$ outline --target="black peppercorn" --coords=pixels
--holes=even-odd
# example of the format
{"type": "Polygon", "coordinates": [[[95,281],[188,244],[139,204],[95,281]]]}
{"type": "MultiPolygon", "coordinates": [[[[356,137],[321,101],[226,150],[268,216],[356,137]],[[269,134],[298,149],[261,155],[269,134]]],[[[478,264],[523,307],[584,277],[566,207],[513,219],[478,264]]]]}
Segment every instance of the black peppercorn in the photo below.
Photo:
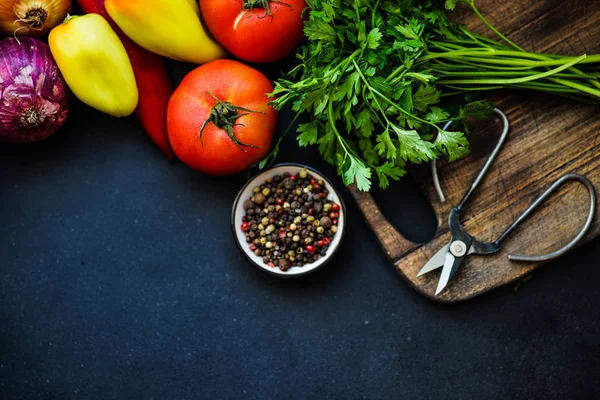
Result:
{"type": "Polygon", "coordinates": [[[332,223],[331,219],[327,216],[323,216],[325,217],[321,217],[319,221],[320,225],[321,226],[326,229],[329,229],[327,228],[331,227],[332,223]]]}

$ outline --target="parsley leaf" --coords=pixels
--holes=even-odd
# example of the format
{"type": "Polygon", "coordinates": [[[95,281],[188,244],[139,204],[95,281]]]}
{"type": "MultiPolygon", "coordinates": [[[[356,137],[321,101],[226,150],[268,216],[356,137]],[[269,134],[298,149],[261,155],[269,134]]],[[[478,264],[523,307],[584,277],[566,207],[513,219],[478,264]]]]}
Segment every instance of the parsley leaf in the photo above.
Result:
{"type": "Polygon", "coordinates": [[[477,100],[469,103],[462,107],[459,114],[459,119],[465,119],[469,118],[480,119],[484,119],[488,117],[493,113],[494,107],[492,103],[488,101],[477,100]]]}
{"type": "Polygon", "coordinates": [[[425,114],[425,119],[433,123],[437,123],[448,120],[449,116],[447,112],[442,109],[438,107],[432,106],[427,114],[425,114]]]}
{"type": "Polygon", "coordinates": [[[394,164],[390,162],[387,162],[380,166],[376,168],[376,172],[378,176],[380,186],[383,190],[389,186],[389,181],[388,177],[394,180],[398,180],[406,174],[406,170],[400,166],[394,164]]]}
{"type": "Polygon", "coordinates": [[[420,111],[426,111],[429,105],[436,104],[439,102],[440,97],[440,93],[434,86],[420,85],[417,91],[413,96],[412,100],[414,108],[420,111]]]}
{"type": "Polygon", "coordinates": [[[369,191],[371,184],[370,180],[371,174],[371,170],[366,167],[364,163],[355,157],[351,156],[349,159],[349,165],[345,170],[343,174],[343,180],[346,185],[349,185],[356,182],[357,188],[362,191],[369,191]]]}
{"type": "Polygon", "coordinates": [[[297,137],[300,146],[303,147],[317,143],[318,137],[318,120],[314,120],[307,123],[303,123],[298,125],[297,131],[302,133],[297,137]]]}
{"type": "Polygon", "coordinates": [[[446,131],[440,130],[434,143],[436,148],[440,151],[448,155],[450,161],[454,161],[463,157],[469,154],[469,144],[466,138],[462,132],[452,131],[446,131]]]}
{"type": "Polygon", "coordinates": [[[368,35],[366,39],[367,47],[371,49],[376,49],[379,45],[379,43],[383,35],[380,31],[379,28],[373,28],[368,35]]]}
{"type": "Polygon", "coordinates": [[[394,125],[392,127],[393,131],[397,134],[400,145],[398,149],[399,156],[402,160],[406,160],[416,163],[430,160],[435,158],[434,145],[430,142],[423,140],[415,130],[405,130],[394,125]]]}
{"type": "Polygon", "coordinates": [[[378,135],[376,141],[377,143],[374,148],[380,156],[384,156],[387,159],[394,161],[396,157],[397,153],[397,148],[393,142],[389,134],[389,130],[387,128],[382,134],[378,135]]]}

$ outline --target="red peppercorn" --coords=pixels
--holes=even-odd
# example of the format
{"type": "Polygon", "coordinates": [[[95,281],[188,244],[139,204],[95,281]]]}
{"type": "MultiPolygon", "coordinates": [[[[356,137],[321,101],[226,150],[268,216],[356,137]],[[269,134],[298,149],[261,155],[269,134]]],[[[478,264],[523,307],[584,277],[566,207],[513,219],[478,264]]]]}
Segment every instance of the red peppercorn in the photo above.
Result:
{"type": "Polygon", "coordinates": [[[314,246],[309,244],[310,245],[306,245],[305,248],[306,252],[310,253],[308,254],[313,254],[316,250],[314,246]]]}
{"type": "Polygon", "coordinates": [[[331,220],[339,218],[339,213],[333,211],[329,213],[329,216],[331,220]]]}
{"type": "Polygon", "coordinates": [[[317,184],[317,181],[315,179],[311,179],[310,182],[313,187],[317,184]]]}
{"type": "Polygon", "coordinates": [[[333,225],[337,225],[338,221],[337,219],[333,219],[332,222],[333,225]]]}
{"type": "Polygon", "coordinates": [[[334,203],[333,202],[331,209],[335,212],[339,212],[340,210],[340,206],[338,204],[334,203]]]}
{"type": "Polygon", "coordinates": [[[327,237],[326,236],[323,240],[323,244],[326,246],[330,244],[330,239],[327,237]]]}
{"type": "Polygon", "coordinates": [[[247,232],[249,229],[249,223],[247,221],[243,221],[241,225],[241,229],[243,232],[247,232]]]}
{"type": "Polygon", "coordinates": [[[268,262],[267,265],[272,268],[276,267],[275,266],[273,262],[268,262]]]}
{"type": "Polygon", "coordinates": [[[308,211],[308,215],[312,215],[314,211],[313,210],[311,207],[308,211]]]}
{"type": "Polygon", "coordinates": [[[324,199],[326,198],[326,194],[325,193],[321,193],[320,196],[323,200],[324,199]]]}
{"type": "Polygon", "coordinates": [[[253,243],[251,243],[249,247],[249,248],[253,253],[257,248],[257,246],[253,243]]]}
{"type": "Polygon", "coordinates": [[[284,213],[284,209],[280,209],[277,213],[279,214],[277,215],[283,215],[284,213]]]}
{"type": "Polygon", "coordinates": [[[324,243],[324,240],[320,240],[318,241],[317,242],[317,246],[319,247],[323,247],[324,243]]]}
{"type": "Polygon", "coordinates": [[[294,175],[290,175],[289,178],[294,181],[296,180],[296,176],[294,175]]]}
{"type": "Polygon", "coordinates": [[[317,183],[316,183],[312,185],[313,187],[313,192],[317,193],[321,191],[321,186],[317,183]]]}
{"type": "Polygon", "coordinates": [[[282,198],[278,198],[276,201],[277,206],[278,205],[282,205],[284,202],[282,198]]]}

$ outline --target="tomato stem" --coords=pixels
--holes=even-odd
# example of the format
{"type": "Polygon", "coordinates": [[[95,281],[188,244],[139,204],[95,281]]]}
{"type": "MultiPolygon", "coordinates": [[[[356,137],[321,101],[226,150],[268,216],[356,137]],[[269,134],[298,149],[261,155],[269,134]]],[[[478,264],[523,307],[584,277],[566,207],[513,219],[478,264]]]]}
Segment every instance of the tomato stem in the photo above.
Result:
{"type": "Polygon", "coordinates": [[[270,2],[284,5],[290,7],[290,9],[293,9],[293,6],[280,0],[243,0],[243,9],[247,9],[251,10],[254,8],[261,8],[265,9],[265,15],[259,18],[264,18],[268,16],[272,16],[269,5],[270,2]]]}
{"type": "Polygon", "coordinates": [[[218,128],[224,130],[232,141],[236,144],[241,151],[246,152],[246,150],[242,147],[260,148],[260,146],[244,143],[238,140],[235,136],[233,130],[234,126],[245,126],[240,123],[236,123],[237,119],[243,116],[248,115],[252,112],[264,114],[264,112],[257,111],[234,105],[229,102],[224,102],[208,91],[206,93],[213,97],[217,103],[211,110],[208,118],[204,122],[200,131],[200,140],[203,147],[203,132],[207,125],[211,122],[218,128]]]}

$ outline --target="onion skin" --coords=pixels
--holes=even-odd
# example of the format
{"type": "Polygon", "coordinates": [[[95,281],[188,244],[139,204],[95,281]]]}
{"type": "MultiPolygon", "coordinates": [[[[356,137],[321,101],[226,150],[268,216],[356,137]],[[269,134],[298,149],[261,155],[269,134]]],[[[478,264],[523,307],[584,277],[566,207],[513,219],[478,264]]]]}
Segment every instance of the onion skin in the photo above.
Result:
{"type": "Polygon", "coordinates": [[[56,26],[61,23],[71,10],[71,0],[0,0],[0,33],[5,35],[16,36],[23,36],[36,37],[43,36],[56,26]]]}
{"type": "Polygon", "coordinates": [[[30,143],[45,139],[53,134],[62,126],[68,115],[72,95],[57,66],[51,55],[49,47],[45,43],[33,38],[7,38],[0,41],[0,52],[2,59],[0,66],[0,142],[19,143],[30,143]]]}

